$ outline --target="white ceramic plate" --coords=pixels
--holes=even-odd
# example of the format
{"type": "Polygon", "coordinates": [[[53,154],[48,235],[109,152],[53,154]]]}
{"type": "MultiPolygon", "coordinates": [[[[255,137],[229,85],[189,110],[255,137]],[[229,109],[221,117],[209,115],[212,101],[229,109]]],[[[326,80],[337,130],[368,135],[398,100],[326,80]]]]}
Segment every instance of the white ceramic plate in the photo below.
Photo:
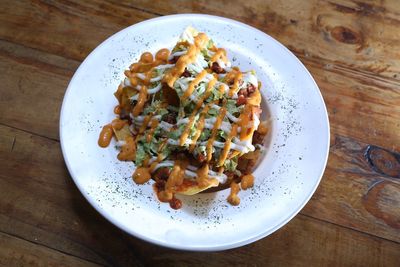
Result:
{"type": "Polygon", "coordinates": [[[317,85],[307,70],[293,54],[273,38],[254,28],[226,18],[204,15],[183,14],[156,18],[136,24],[121,31],[107,39],[90,54],[75,73],[65,95],[61,112],[60,131],[62,150],[68,168],[78,188],[96,210],[118,227],[133,235],[150,242],[177,249],[210,251],[227,249],[244,245],[264,237],[279,229],[299,212],[316,190],[326,165],[329,147],[329,126],[326,108],[317,85]],[[117,151],[112,144],[106,150],[97,146],[97,139],[102,126],[114,119],[113,108],[117,103],[113,94],[123,77],[123,71],[145,51],[154,52],[162,48],[172,48],[183,30],[190,25],[208,34],[219,46],[227,49],[229,59],[243,70],[255,70],[263,85],[262,89],[264,116],[268,115],[271,119],[271,131],[266,145],[267,151],[254,172],[256,179],[254,188],[240,192],[241,204],[236,208],[225,202],[230,190],[182,197],[183,208],[176,211],[171,209],[168,204],[159,203],[155,196],[151,184],[137,185],[130,179],[134,169],[134,163],[118,162],[117,151]]]}

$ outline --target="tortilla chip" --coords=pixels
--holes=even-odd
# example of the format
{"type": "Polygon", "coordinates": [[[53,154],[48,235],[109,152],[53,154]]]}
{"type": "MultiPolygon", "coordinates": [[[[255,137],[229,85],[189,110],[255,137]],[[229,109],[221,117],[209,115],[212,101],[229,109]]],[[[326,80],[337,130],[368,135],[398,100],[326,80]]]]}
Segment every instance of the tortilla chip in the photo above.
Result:
{"type": "Polygon", "coordinates": [[[205,187],[199,187],[196,181],[188,180],[189,179],[184,179],[184,182],[177,188],[176,192],[177,194],[188,195],[194,195],[201,192],[206,190],[212,187],[215,187],[219,185],[219,184],[218,180],[214,179],[209,179],[209,185],[205,187]]]}
{"type": "Polygon", "coordinates": [[[113,127],[113,129],[114,133],[117,140],[118,141],[125,141],[127,137],[128,137],[132,135],[129,129],[129,125],[127,124],[125,124],[122,128],[118,130],[113,127]]]}

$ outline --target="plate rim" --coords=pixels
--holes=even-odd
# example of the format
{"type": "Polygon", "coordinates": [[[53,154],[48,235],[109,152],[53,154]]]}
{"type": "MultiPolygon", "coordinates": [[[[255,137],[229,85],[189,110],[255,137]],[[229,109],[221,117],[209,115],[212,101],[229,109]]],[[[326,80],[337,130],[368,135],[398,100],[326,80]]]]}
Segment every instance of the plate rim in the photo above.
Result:
{"type": "Polygon", "coordinates": [[[284,45],[266,33],[256,28],[239,21],[225,17],[205,14],[193,13],[184,13],[178,14],[161,16],[141,21],[124,28],[108,37],[92,50],[81,63],[70,80],[64,95],[60,111],[59,132],[61,149],[65,164],[72,179],[80,192],[93,208],[102,216],[115,226],[132,236],[136,237],[150,243],[169,248],[187,251],[220,251],[240,247],[257,241],[273,233],[285,225],[299,213],[309,201],[314,194],[321,181],[327,165],[329,155],[330,143],[330,125],[328,113],[324,99],[318,85],[311,74],[301,61],[284,45]],[[170,244],[165,240],[148,237],[121,224],[102,208],[98,204],[95,200],[86,193],[83,187],[73,173],[72,168],[67,156],[63,136],[63,123],[66,103],[74,81],[83,68],[84,63],[92,58],[98,49],[99,50],[116,36],[132,30],[134,28],[143,24],[150,24],[155,21],[167,20],[182,17],[194,19],[198,18],[205,19],[222,21],[239,26],[258,33],[266,37],[276,44],[301,66],[304,72],[312,82],[317,92],[323,107],[321,114],[325,118],[327,137],[326,135],[327,144],[325,151],[324,161],[322,166],[320,175],[310,193],[296,209],[279,223],[267,230],[259,233],[246,239],[234,242],[212,246],[191,246],[175,244],[170,244]]]}

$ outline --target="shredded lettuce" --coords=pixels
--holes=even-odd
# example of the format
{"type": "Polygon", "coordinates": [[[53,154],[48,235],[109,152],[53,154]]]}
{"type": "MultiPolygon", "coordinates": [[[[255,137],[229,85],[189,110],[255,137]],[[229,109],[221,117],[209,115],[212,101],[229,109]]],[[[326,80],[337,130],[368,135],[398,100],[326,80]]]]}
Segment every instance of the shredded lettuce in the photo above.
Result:
{"type": "Polygon", "coordinates": [[[235,157],[231,159],[227,159],[224,163],[224,167],[225,171],[235,171],[238,163],[237,162],[237,157],[235,157]]]}
{"type": "Polygon", "coordinates": [[[221,93],[217,87],[214,87],[211,91],[211,95],[207,98],[206,102],[209,102],[221,99],[222,97],[223,99],[223,94],[221,93]]]}
{"type": "Polygon", "coordinates": [[[225,141],[227,137],[227,134],[222,130],[218,130],[217,135],[218,142],[219,141],[225,141]]]}
{"type": "Polygon", "coordinates": [[[139,142],[138,141],[136,151],[135,162],[136,166],[141,166],[143,162],[146,157],[146,151],[145,151],[143,143],[139,142]]]}
{"type": "Polygon", "coordinates": [[[138,140],[136,151],[136,154],[135,163],[137,166],[141,166],[143,162],[146,157],[146,155],[157,156],[159,145],[159,143],[156,138],[152,137],[151,141],[147,142],[145,135],[138,140]]]}
{"type": "Polygon", "coordinates": [[[236,104],[236,100],[230,99],[228,99],[226,103],[227,111],[233,115],[238,115],[236,114],[240,113],[243,108],[243,106],[239,106],[239,108],[236,104]]]}
{"type": "Polygon", "coordinates": [[[186,124],[182,124],[175,130],[171,131],[167,133],[168,138],[175,139],[173,140],[178,140],[182,134],[186,126],[186,124]]]}
{"type": "Polygon", "coordinates": [[[147,107],[144,108],[143,113],[145,115],[147,115],[156,111],[158,107],[159,105],[160,107],[161,101],[159,100],[154,100],[152,104],[147,106],[147,107]]]}
{"type": "Polygon", "coordinates": [[[201,142],[208,140],[211,134],[211,130],[207,129],[204,129],[200,135],[199,140],[201,142]]]}
{"type": "Polygon", "coordinates": [[[206,146],[202,145],[200,145],[196,147],[194,151],[195,154],[197,155],[201,154],[205,156],[206,154],[206,146]]]}
{"type": "Polygon", "coordinates": [[[207,114],[211,116],[207,116],[210,117],[216,117],[218,114],[218,110],[213,108],[212,108],[208,110],[207,114]]]}

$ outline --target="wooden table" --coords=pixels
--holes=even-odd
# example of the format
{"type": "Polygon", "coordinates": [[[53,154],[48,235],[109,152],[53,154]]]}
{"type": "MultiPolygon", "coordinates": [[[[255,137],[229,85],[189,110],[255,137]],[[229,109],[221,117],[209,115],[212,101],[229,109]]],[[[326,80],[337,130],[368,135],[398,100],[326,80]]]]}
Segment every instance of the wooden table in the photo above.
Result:
{"type": "Polygon", "coordinates": [[[96,266],[100,265],[113,266],[233,266],[400,266],[400,1],[354,1],[346,0],[318,1],[274,0],[266,2],[261,0],[231,1],[94,1],[60,0],[4,1],[0,2],[0,202],[0,266],[96,266]],[[159,247],[129,236],[109,223],[92,208],[78,191],[66,169],[61,153],[59,139],[59,111],[68,82],[79,65],[92,49],[112,34],[132,24],[154,17],[178,12],[206,13],[229,17],[255,26],[280,41],[299,57],[317,81],[327,105],[331,126],[331,145],[328,165],[319,188],[305,208],[292,221],[272,235],[250,245],[224,252],[206,253],[183,252],[159,247]]]}

